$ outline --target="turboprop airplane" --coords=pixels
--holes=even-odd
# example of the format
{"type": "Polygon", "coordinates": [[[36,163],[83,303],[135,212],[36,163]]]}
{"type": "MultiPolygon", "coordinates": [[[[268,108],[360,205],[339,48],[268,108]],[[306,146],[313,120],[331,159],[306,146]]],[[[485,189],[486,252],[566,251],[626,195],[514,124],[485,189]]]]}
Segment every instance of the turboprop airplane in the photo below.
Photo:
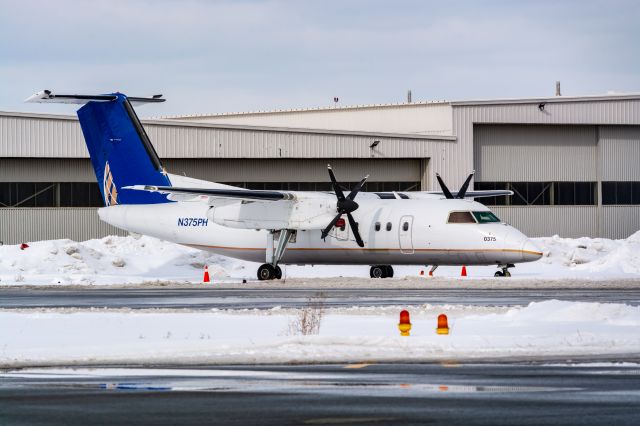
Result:
{"type": "Polygon", "coordinates": [[[329,165],[328,170],[333,192],[303,191],[250,190],[167,173],[133,108],[133,104],[164,102],[160,95],[149,98],[129,97],[120,93],[100,95],[59,95],[46,90],[29,97],[26,102],[50,102],[83,104],[77,113],[105,206],[97,211],[102,220],[121,229],[244,260],[263,263],[256,272],[259,280],[281,279],[283,264],[369,264],[371,278],[393,277],[393,265],[432,265],[431,272],[441,265],[496,265],[499,269],[494,276],[511,276],[509,270],[515,263],[535,261],[542,256],[541,250],[517,229],[501,221],[485,206],[472,200],[478,197],[512,195],[511,191],[467,191],[473,172],[457,192],[451,192],[437,174],[442,192],[361,192],[368,175],[349,191],[342,189],[329,165]]]}

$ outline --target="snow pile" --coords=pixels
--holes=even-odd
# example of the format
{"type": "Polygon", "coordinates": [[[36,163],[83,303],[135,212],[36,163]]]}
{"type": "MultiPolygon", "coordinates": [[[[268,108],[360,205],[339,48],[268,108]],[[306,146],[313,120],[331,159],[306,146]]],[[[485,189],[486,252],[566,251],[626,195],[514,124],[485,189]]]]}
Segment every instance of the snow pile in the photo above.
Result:
{"type": "MultiPolygon", "coordinates": [[[[140,237],[133,236],[121,237],[113,236],[79,243],[69,240],[58,240],[34,242],[24,251],[17,245],[0,246],[0,285],[23,284],[119,284],[152,282],[161,283],[197,283],[202,279],[203,267],[207,264],[214,280],[254,280],[258,264],[206,253],[202,251],[144,236],[140,237]]],[[[513,278],[618,278],[640,277],[640,231],[623,240],[582,238],[574,239],[555,237],[533,239],[544,252],[544,257],[537,262],[518,264],[513,273],[513,278]]],[[[285,266],[283,267],[286,278],[351,277],[368,277],[368,266],[285,266]]],[[[467,267],[470,278],[493,278],[496,266],[477,267],[467,267]]],[[[417,277],[424,266],[399,266],[395,268],[395,277],[417,277]]],[[[441,266],[436,272],[436,277],[460,277],[460,267],[441,266]]]]}
{"type": "Polygon", "coordinates": [[[536,264],[560,267],[579,272],[594,272],[618,274],[640,274],[640,230],[626,239],[620,240],[614,240],[599,238],[589,238],[585,237],[576,239],[562,238],[556,235],[549,238],[538,238],[533,240],[543,249],[544,257],[536,264]]]}
{"type": "Polygon", "coordinates": [[[245,268],[243,264],[222,256],[212,255],[202,251],[144,236],[138,237],[130,236],[126,237],[110,236],[105,238],[78,242],[67,240],[55,240],[30,243],[30,247],[21,251],[18,245],[0,246],[0,283],[49,284],[84,284],[135,283],[159,281],[185,281],[196,282],[202,278],[204,265],[208,265],[210,274],[215,278],[228,277],[230,273],[237,273],[245,268]]]}
{"type": "Polygon", "coordinates": [[[438,310],[412,310],[412,328],[410,337],[400,337],[397,329],[398,313],[382,312],[378,316],[360,315],[355,311],[331,310],[322,319],[319,335],[310,336],[290,335],[289,323],[297,315],[276,310],[264,312],[160,312],[154,311],[118,312],[101,310],[64,312],[54,311],[0,311],[0,367],[67,364],[150,363],[223,363],[360,362],[462,360],[501,358],[518,359],[533,357],[611,356],[636,355],[640,352],[640,308],[626,305],[553,301],[548,301],[486,314],[482,309],[474,313],[473,308],[449,315],[450,335],[436,335],[435,330],[438,310]]]}

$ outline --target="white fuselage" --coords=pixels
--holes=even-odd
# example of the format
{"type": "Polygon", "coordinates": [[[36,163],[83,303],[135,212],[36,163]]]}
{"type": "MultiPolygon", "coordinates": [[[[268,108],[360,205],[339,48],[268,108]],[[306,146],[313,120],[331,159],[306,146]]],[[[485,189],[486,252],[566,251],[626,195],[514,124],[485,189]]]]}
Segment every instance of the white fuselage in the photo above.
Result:
{"type": "MultiPolygon", "coordinates": [[[[439,198],[413,199],[379,199],[371,194],[362,194],[358,199],[359,208],[353,214],[365,244],[361,249],[355,242],[348,225],[343,228],[334,228],[325,241],[321,239],[319,229],[299,230],[288,245],[280,264],[357,264],[476,265],[507,264],[538,260],[542,253],[527,237],[513,227],[503,223],[447,223],[450,211],[489,211],[484,205],[470,200],[447,200],[439,198]]],[[[100,219],[119,228],[231,257],[254,262],[265,262],[268,245],[274,243],[269,229],[240,229],[218,224],[228,222],[228,218],[220,219],[207,203],[196,201],[180,201],[164,204],[142,205],[118,205],[99,209],[100,219]]],[[[271,207],[277,211],[279,201],[274,201],[271,207]]]]}

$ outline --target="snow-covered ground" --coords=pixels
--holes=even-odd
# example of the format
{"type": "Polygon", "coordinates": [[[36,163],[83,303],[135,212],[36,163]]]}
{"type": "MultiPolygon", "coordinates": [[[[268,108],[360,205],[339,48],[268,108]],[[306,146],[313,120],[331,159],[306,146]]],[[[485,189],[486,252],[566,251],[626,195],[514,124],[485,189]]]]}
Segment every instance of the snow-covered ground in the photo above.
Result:
{"type": "MultiPolygon", "coordinates": [[[[77,243],[68,239],[29,243],[29,248],[21,251],[18,245],[0,245],[0,285],[31,284],[57,285],[74,284],[78,285],[145,283],[196,283],[201,281],[205,263],[215,281],[229,281],[254,280],[258,264],[231,259],[148,237],[109,237],[77,243]]],[[[582,238],[574,239],[555,237],[533,239],[544,251],[544,257],[536,262],[516,265],[513,278],[537,279],[561,279],[566,278],[589,279],[640,278],[640,231],[623,240],[582,238]]],[[[368,277],[368,266],[285,266],[286,278],[368,277]]],[[[468,267],[469,278],[492,278],[496,267],[468,267]]],[[[419,266],[397,266],[395,277],[418,276],[421,270],[426,274],[427,268],[419,266]]],[[[436,277],[459,277],[461,268],[442,266],[436,272],[436,277]]]]}
{"type": "Polygon", "coordinates": [[[357,308],[326,310],[318,335],[295,334],[296,310],[184,312],[140,311],[56,311],[34,310],[0,311],[0,367],[119,363],[152,364],[228,363],[356,362],[462,360],[501,358],[603,356],[637,358],[640,353],[640,308],[625,305],[553,301],[546,301],[523,307],[507,308],[445,307],[429,306],[411,309],[413,326],[410,337],[401,337],[397,329],[398,315],[401,308],[357,308]],[[442,312],[449,313],[450,336],[435,334],[437,315],[442,312]]]}

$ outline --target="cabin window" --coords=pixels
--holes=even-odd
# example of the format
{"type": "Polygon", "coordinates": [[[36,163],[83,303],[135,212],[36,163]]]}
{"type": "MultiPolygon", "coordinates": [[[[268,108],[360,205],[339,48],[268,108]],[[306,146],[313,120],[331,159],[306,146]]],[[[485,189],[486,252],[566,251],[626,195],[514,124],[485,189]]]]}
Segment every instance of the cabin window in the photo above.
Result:
{"type": "Polygon", "coordinates": [[[403,231],[408,231],[409,229],[409,224],[408,222],[404,222],[402,227],[403,231]]]}
{"type": "Polygon", "coordinates": [[[392,226],[391,222],[387,222],[386,226],[386,230],[389,231],[391,231],[392,227],[392,226]]]}
{"type": "Polygon", "coordinates": [[[492,212],[486,211],[475,211],[477,212],[473,212],[473,215],[479,223],[493,223],[500,222],[500,221],[492,212]]]}
{"type": "Polygon", "coordinates": [[[457,212],[450,212],[449,215],[448,222],[446,223],[456,223],[460,224],[465,223],[476,223],[476,222],[471,212],[465,211],[461,211],[457,212]]]}
{"type": "Polygon", "coordinates": [[[381,226],[380,222],[376,222],[375,225],[375,231],[380,231],[381,227],[381,226]]]}

